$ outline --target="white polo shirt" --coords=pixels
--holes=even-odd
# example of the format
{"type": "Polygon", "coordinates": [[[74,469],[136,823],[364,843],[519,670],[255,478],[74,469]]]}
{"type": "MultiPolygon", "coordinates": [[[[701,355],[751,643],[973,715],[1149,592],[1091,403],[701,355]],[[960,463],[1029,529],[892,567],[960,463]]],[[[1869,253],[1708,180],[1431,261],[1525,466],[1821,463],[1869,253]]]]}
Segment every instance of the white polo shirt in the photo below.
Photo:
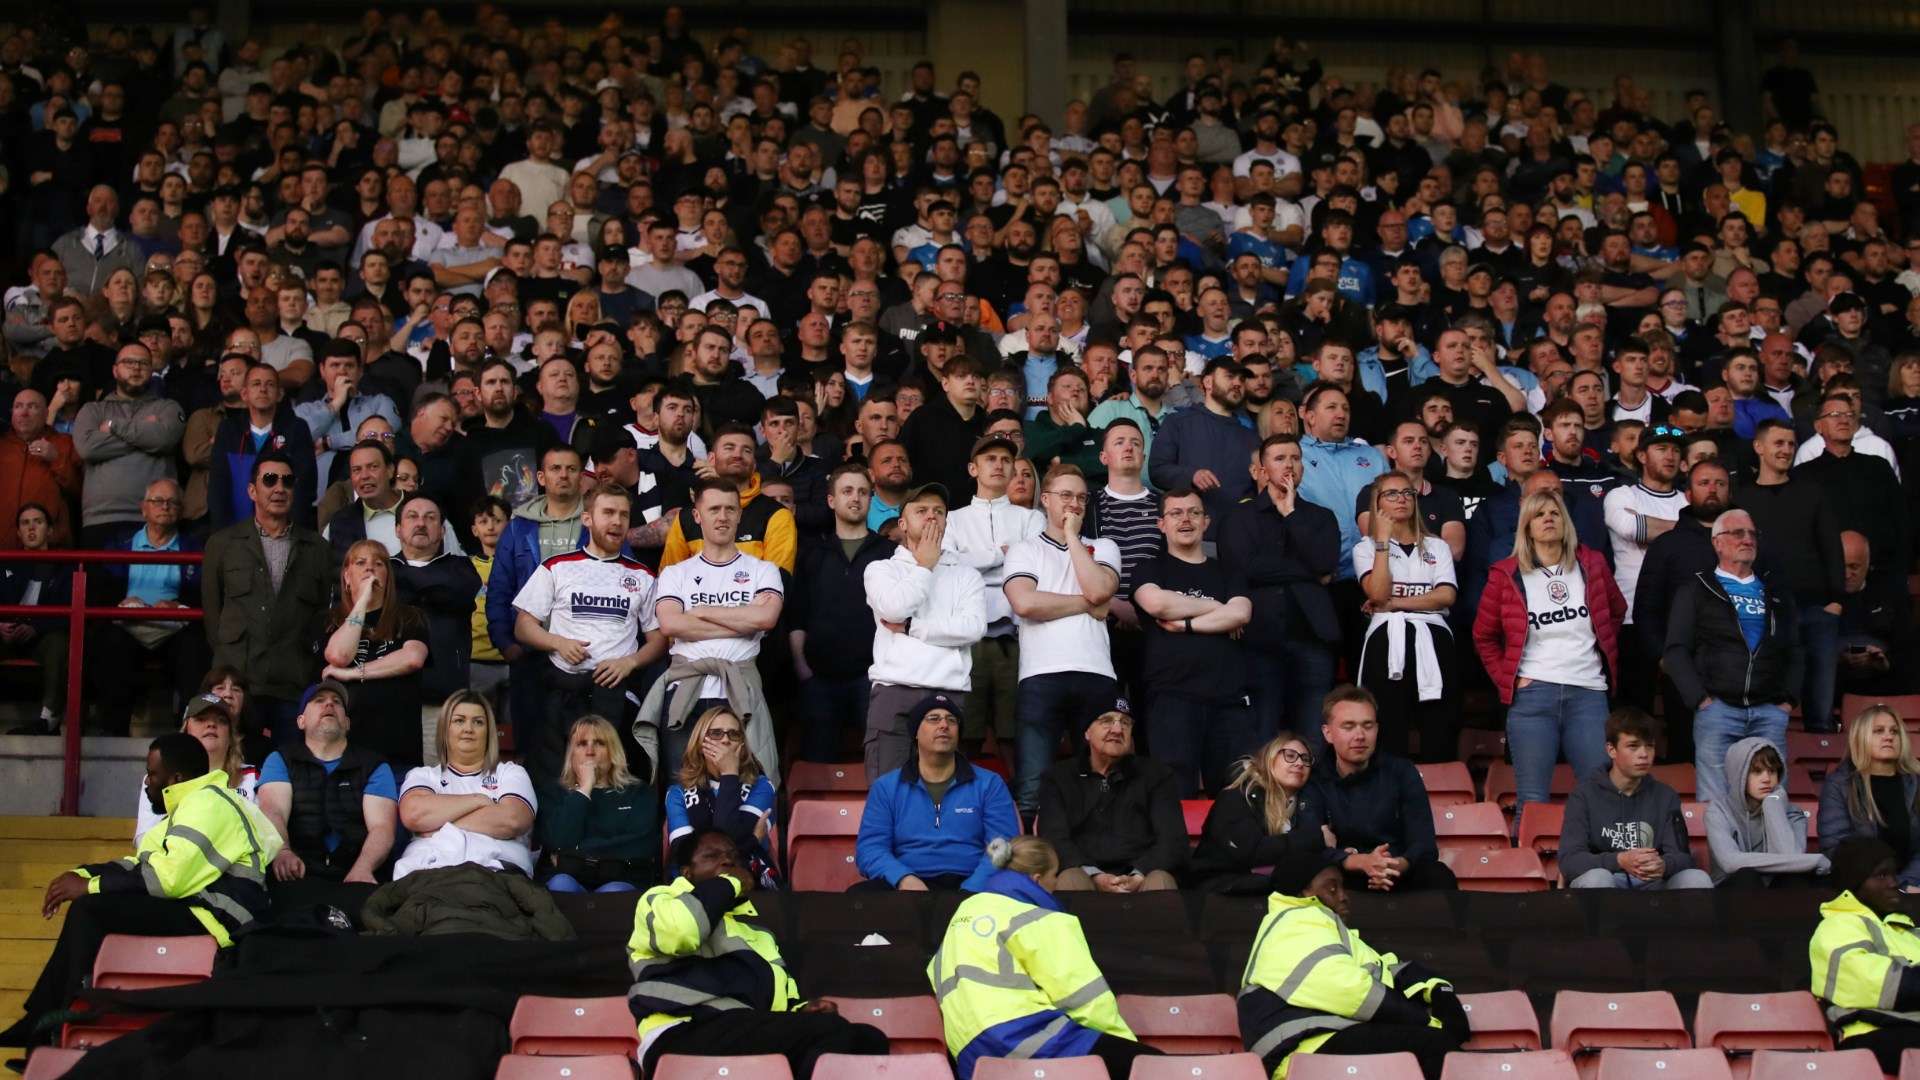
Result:
{"type": "Polygon", "coordinates": [[[576,674],[590,672],[598,663],[627,656],[638,650],[640,634],[658,627],[654,604],[655,580],[645,566],[627,557],[599,558],[582,549],[548,559],[537,568],[513,600],[514,607],[535,617],[552,633],[562,637],[589,642],[588,655],[580,665],[569,665],[556,653],[549,653],[549,660],[560,670],[576,674]]]}
{"type": "MultiPolygon", "coordinates": [[[[1107,625],[1085,613],[1043,622],[1019,621],[1019,678],[1023,680],[1038,675],[1066,672],[1084,672],[1114,677],[1107,625]]],[[[1067,547],[1044,533],[1011,545],[1005,557],[1003,583],[1022,577],[1033,581],[1040,592],[1080,595],[1081,589],[1067,547]]],[[[1118,548],[1111,539],[1082,539],[1078,541],[1089,548],[1095,561],[1120,575],[1121,561],[1118,548]]]]}

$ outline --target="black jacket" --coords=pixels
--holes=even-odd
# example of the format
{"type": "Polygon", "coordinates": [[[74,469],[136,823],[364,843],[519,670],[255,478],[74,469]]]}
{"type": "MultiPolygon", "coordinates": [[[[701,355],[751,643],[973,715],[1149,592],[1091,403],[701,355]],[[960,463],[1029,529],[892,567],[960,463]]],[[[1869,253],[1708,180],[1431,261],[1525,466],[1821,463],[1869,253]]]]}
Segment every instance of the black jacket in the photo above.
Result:
{"type": "Polygon", "coordinates": [[[1335,642],[1341,639],[1338,619],[1324,583],[1335,573],[1342,556],[1338,523],[1332,512],[1296,495],[1295,512],[1283,518],[1271,497],[1263,490],[1259,490],[1236,506],[1219,530],[1219,556],[1225,564],[1244,572],[1254,610],[1246,641],[1253,648],[1285,649],[1290,638],[1335,642]]]}
{"type": "Polygon", "coordinates": [[[413,565],[403,558],[390,559],[390,568],[400,602],[418,608],[428,621],[429,659],[420,682],[424,702],[439,702],[455,691],[467,688],[472,640],[472,617],[481,582],[470,558],[444,552],[421,567],[413,565]]]}
{"type": "Polygon", "coordinates": [[[1903,504],[1905,496],[1892,468],[1884,459],[1855,450],[1842,458],[1826,452],[1792,469],[1793,478],[1812,482],[1820,490],[1831,507],[1839,529],[1859,531],[1868,538],[1874,569],[1899,568],[1903,573],[1910,564],[1910,525],[1903,504]]]}
{"type": "Polygon", "coordinates": [[[862,678],[871,666],[875,619],[866,601],[864,574],[867,566],[890,559],[897,546],[870,530],[851,560],[835,535],[802,537],[784,612],[789,627],[806,632],[804,652],[807,664],[817,676],[838,679],[862,678]]]}
{"type": "Polygon", "coordinates": [[[833,527],[832,513],[826,502],[828,477],[832,467],[823,457],[796,452],[796,457],[784,465],[771,461],[763,448],[756,464],[763,484],[777,480],[787,483],[793,487],[795,527],[801,535],[818,535],[831,532],[833,527]]]}
{"type": "Polygon", "coordinates": [[[1269,834],[1265,819],[1265,795],[1256,787],[1224,791],[1216,797],[1206,819],[1200,841],[1191,858],[1191,879],[1196,886],[1207,889],[1209,882],[1251,873],[1256,867],[1274,866],[1289,855],[1305,851],[1327,852],[1321,827],[1326,823],[1320,795],[1309,786],[1298,794],[1289,831],[1278,835],[1269,834]]]}
{"type": "Polygon", "coordinates": [[[977,406],[971,420],[963,419],[944,392],[934,392],[903,426],[899,436],[911,460],[914,484],[937,482],[947,486],[952,506],[965,506],[975,493],[975,480],[967,473],[973,445],[986,430],[986,409],[977,406]]]}
{"type": "Polygon", "coordinates": [[[1804,608],[1840,602],[1844,595],[1844,575],[1839,523],[1825,494],[1809,480],[1791,478],[1784,484],[1766,485],[1750,482],[1737,484],[1732,491],[1731,505],[1749,511],[1759,531],[1761,555],[1779,569],[1781,582],[1804,608]]]}
{"type": "MultiPolygon", "coordinates": [[[[208,473],[208,510],[212,528],[222,528],[249,515],[238,513],[233,501],[237,491],[243,491],[250,480],[252,461],[259,455],[252,448],[249,416],[245,409],[227,410],[216,430],[208,473]]],[[[313,452],[313,437],[307,424],[293,413],[291,407],[283,407],[275,415],[266,447],[258,453],[276,452],[286,456],[294,471],[294,495],[290,515],[295,524],[312,528],[318,495],[316,458],[313,452]]]]}
{"type": "Polygon", "coordinates": [[[1097,866],[1108,872],[1177,872],[1187,863],[1188,847],[1176,776],[1167,764],[1135,754],[1113,762],[1105,776],[1093,772],[1085,745],[1073,759],[1056,763],[1044,773],[1039,788],[1038,833],[1056,847],[1063,867],[1097,866]]]}
{"type": "Polygon", "coordinates": [[[1674,528],[1653,540],[1646,551],[1637,581],[1632,615],[1634,630],[1639,634],[1647,656],[1658,656],[1664,651],[1670,615],[1676,594],[1698,572],[1712,570],[1717,563],[1717,555],[1712,547],[1709,523],[1702,521],[1687,509],[1683,509],[1674,528]]]}
{"type": "Polygon", "coordinates": [[[1804,656],[1798,645],[1796,611],[1792,594],[1761,577],[1765,593],[1767,625],[1757,649],[1749,651],[1731,599],[1711,569],[1696,572],[1676,593],[1663,653],[1666,672],[1692,708],[1707,696],[1736,707],[1789,702],[1795,698],[1803,678],[1804,656]]]}
{"type": "Polygon", "coordinates": [[[1308,790],[1318,795],[1339,847],[1369,852],[1384,843],[1394,855],[1415,863],[1437,860],[1438,852],[1432,816],[1421,775],[1408,759],[1377,751],[1367,769],[1349,776],[1339,777],[1335,755],[1329,751],[1316,759],[1308,790]]]}

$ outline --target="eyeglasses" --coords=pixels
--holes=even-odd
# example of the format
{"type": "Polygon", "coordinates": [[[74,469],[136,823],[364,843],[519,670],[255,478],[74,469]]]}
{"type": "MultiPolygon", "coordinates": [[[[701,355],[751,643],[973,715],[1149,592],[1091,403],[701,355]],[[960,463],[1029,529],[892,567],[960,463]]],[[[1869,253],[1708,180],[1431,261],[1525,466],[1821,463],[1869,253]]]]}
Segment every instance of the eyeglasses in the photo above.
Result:
{"type": "Polygon", "coordinates": [[[1728,528],[1717,535],[1728,536],[1740,539],[1757,538],[1758,534],[1758,529],[1728,528]]]}
{"type": "Polygon", "coordinates": [[[1088,498],[1086,493],[1075,494],[1059,491],[1050,491],[1042,493],[1070,505],[1086,505],[1088,498]]]}
{"type": "Polygon", "coordinates": [[[743,733],[736,729],[710,729],[704,734],[704,738],[727,742],[743,742],[743,733]]]}
{"type": "Polygon", "coordinates": [[[965,301],[965,293],[953,293],[943,292],[936,295],[936,299],[943,301],[965,301]]]}
{"type": "Polygon", "coordinates": [[[1314,759],[1310,752],[1288,748],[1284,748],[1279,751],[1280,758],[1288,764],[1311,765],[1314,759]]]}
{"type": "Polygon", "coordinates": [[[158,506],[180,506],[183,500],[176,498],[170,498],[150,497],[143,500],[146,504],[158,506]]]}
{"type": "Polygon", "coordinates": [[[1383,490],[1378,493],[1379,500],[1395,500],[1400,501],[1411,500],[1416,493],[1410,488],[1383,490]]]}
{"type": "Polygon", "coordinates": [[[270,489],[281,486],[292,487],[294,480],[293,473],[263,472],[257,476],[257,482],[262,488],[270,489]]]}

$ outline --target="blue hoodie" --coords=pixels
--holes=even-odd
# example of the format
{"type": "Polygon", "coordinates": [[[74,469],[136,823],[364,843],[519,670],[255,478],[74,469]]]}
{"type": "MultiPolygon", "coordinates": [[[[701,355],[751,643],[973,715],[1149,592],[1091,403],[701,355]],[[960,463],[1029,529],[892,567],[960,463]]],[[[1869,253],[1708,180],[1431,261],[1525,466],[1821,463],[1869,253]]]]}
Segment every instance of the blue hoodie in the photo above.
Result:
{"type": "Polygon", "coordinates": [[[970,874],[964,888],[976,892],[994,869],[984,853],[991,838],[1021,836],[1021,823],[1010,792],[998,773],[976,769],[963,757],[957,758],[955,774],[938,808],[917,773],[917,755],[910,755],[907,764],[876,779],[869,793],[856,844],[857,866],[863,876],[896,886],[906,876],[970,874]]]}
{"type": "MultiPolygon", "coordinates": [[[[956,1057],[957,1075],[970,1078],[980,1058],[1007,1057],[1030,1037],[1057,1021],[1066,1021],[1061,1030],[1026,1056],[1036,1059],[1052,1059],[1088,1055],[1102,1033],[1074,1022],[1058,1009],[1051,1009],[998,1024],[980,1033],[956,1057]]],[[[975,891],[993,893],[1052,912],[1064,912],[1059,901],[1029,877],[1010,870],[1000,869],[986,874],[975,891]]]]}

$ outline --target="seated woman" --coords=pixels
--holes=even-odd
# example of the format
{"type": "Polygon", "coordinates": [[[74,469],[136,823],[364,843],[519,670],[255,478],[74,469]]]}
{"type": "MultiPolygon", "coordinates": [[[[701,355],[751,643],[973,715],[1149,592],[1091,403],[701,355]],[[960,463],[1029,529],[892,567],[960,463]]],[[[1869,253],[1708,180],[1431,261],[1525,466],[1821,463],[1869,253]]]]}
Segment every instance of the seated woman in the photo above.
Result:
{"type": "Polygon", "coordinates": [[[388,551],[379,541],[363,540],[348,547],[341,569],[340,599],[329,615],[323,657],[327,664],[321,675],[347,684],[352,698],[348,704],[355,744],[381,753],[396,769],[421,760],[420,674],[429,658],[428,633],[424,615],[415,607],[402,604],[394,594],[388,551]]]}
{"type": "MultiPolygon", "coordinates": [[[[226,786],[250,802],[257,803],[258,770],[243,761],[240,739],[228,703],[215,693],[205,692],[187,702],[180,730],[194,737],[205,746],[211,767],[226,773],[226,786]]],[[[155,811],[146,795],[143,777],[141,796],[137,805],[135,843],[136,849],[150,829],[164,820],[164,814],[155,811]]]]}
{"type": "Polygon", "coordinates": [[[1739,740],[1728,748],[1725,764],[1726,790],[1709,808],[1706,825],[1710,856],[1709,866],[1716,888],[1759,888],[1809,885],[1829,871],[1828,855],[1807,853],[1808,814],[1791,806],[1783,781],[1784,767],[1778,750],[1765,738],[1756,737],[1739,740]]]}
{"type": "Polygon", "coordinates": [[[622,892],[648,887],[658,881],[660,841],[660,804],[650,785],[629,773],[626,755],[614,728],[605,718],[589,714],[575,721],[568,736],[568,760],[555,788],[544,793],[537,821],[544,868],[552,872],[545,885],[554,892],[622,892]]]}
{"type": "Polygon", "coordinates": [[[1898,1075],[1904,1051],[1920,1047],[1920,1023],[1913,1018],[1920,1012],[1920,939],[1910,918],[1902,912],[1902,887],[1897,875],[1902,862],[1883,840],[1862,836],[1839,843],[1832,853],[1832,884],[1844,891],[1820,908],[1822,919],[1810,940],[1811,984],[1839,1033],[1838,1050],[1865,1049],[1873,1052],[1883,1072],[1898,1075]]]}
{"type": "Polygon", "coordinates": [[[1118,1011],[1116,999],[1093,960],[1078,918],[1064,912],[1052,892],[1060,867],[1053,845],[1034,836],[990,840],[987,854],[995,868],[951,916],[945,936],[927,972],[940,1006],[948,1048],[955,1060],[958,1080],[970,1080],[980,1057],[1047,1059],[1093,1055],[1102,1058],[1112,1080],[1127,1080],[1135,1058],[1160,1052],[1137,1041],[1118,1011]],[[1005,928],[999,934],[978,932],[980,924],[1005,928]]]}
{"type": "Polygon", "coordinates": [[[518,763],[500,761],[498,732],[491,707],[483,696],[470,690],[452,693],[442,707],[436,744],[442,765],[409,769],[402,782],[399,810],[400,821],[414,836],[394,868],[395,881],[417,870],[471,863],[498,869],[512,868],[531,876],[533,865],[530,843],[537,801],[529,775],[518,763]]]}
{"type": "Polygon", "coordinates": [[[761,888],[778,888],[778,872],[767,848],[768,829],[776,798],[773,784],[745,742],[744,725],[728,707],[718,705],[703,712],[691,727],[676,784],[666,792],[665,812],[670,844],[700,829],[717,828],[733,838],[761,888]]]}
{"type": "Polygon", "coordinates": [[[1289,732],[1270,740],[1252,757],[1241,760],[1236,778],[1217,796],[1203,826],[1203,832],[1190,864],[1190,879],[1195,887],[1218,893],[1264,896],[1271,891],[1268,873],[1255,871],[1277,865],[1289,853],[1302,850],[1326,853],[1330,861],[1338,857],[1320,807],[1308,786],[1314,757],[1304,741],[1289,732]]]}
{"type": "Polygon", "coordinates": [[[1889,707],[1879,704],[1862,710],[1849,724],[1847,732],[1848,758],[1826,777],[1821,792],[1818,817],[1819,847],[1830,859],[1841,842],[1857,837],[1876,837],[1889,844],[1898,859],[1900,885],[1905,892],[1920,892],[1920,785],[1920,760],[1915,759],[1901,718],[1889,707]]]}

